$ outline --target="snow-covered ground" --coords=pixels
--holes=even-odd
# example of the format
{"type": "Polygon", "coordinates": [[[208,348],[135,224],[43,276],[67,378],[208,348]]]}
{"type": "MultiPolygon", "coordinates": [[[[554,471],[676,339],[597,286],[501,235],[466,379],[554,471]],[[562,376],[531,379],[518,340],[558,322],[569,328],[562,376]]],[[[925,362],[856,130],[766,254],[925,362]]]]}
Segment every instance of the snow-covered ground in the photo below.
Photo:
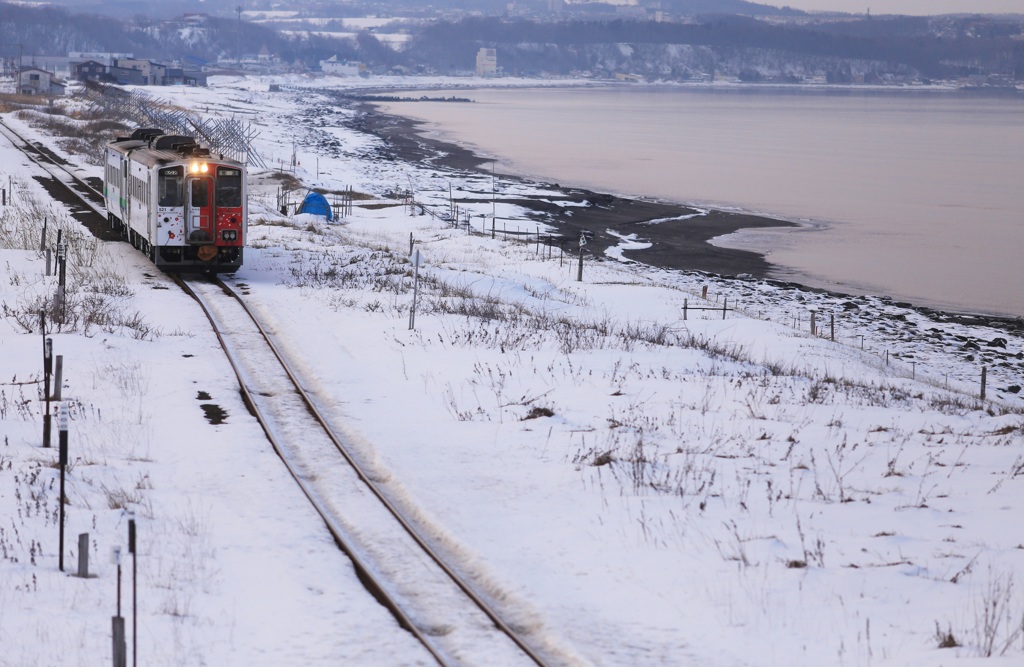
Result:
{"type": "MultiPolygon", "coordinates": [[[[276,182],[268,171],[252,178],[250,241],[245,267],[232,279],[274,331],[331,416],[392,493],[417,506],[444,542],[541,644],[557,647],[567,665],[918,665],[1019,664],[1024,654],[1024,538],[1016,522],[1024,505],[1024,401],[1012,390],[1024,376],[1024,340],[997,330],[936,321],[877,297],[842,298],[754,282],[654,270],[610,256],[587,264],[578,283],[575,260],[539,252],[537,246],[454,229],[432,216],[417,215],[387,193],[412,188],[418,200],[444,210],[450,192],[491,192],[491,178],[378,159],[376,140],[339,126],[349,111],[327,106],[317,93],[267,93],[267,80],[246,79],[160,93],[205,115],[239,114],[260,127],[259,148],[270,164],[288,162],[296,145],[304,184],[368,194],[340,224],[277,213],[276,182]],[[409,236],[423,259],[415,329],[408,328],[413,283],[409,236]],[[989,365],[988,401],[978,399],[981,364],[989,365]],[[688,311],[681,307],[722,305],[723,298],[740,311],[688,311]],[[816,308],[820,336],[809,334],[809,309],[816,308]],[[827,326],[836,314],[837,342],[827,326]]],[[[44,217],[72,232],[74,223],[46,198],[24,158],[0,145],[0,180],[15,189],[0,221],[0,359],[0,665],[106,664],[111,656],[110,622],[117,605],[117,567],[109,561],[114,546],[126,550],[128,517],[138,522],[138,656],[145,665],[432,664],[362,588],[247,413],[226,363],[197,306],[126,244],[98,245],[73,234],[70,270],[72,331],[47,331],[64,362],[62,394],[70,409],[65,571],[57,568],[57,449],[42,449],[42,344],[36,312],[54,292],[31,220],[44,217]],[[78,534],[89,533],[92,579],[76,579],[78,534]]],[[[121,598],[131,637],[131,558],[125,556],[121,598]]],[[[545,195],[542,185],[500,180],[501,194],[545,195]]],[[[463,203],[471,215],[491,214],[491,204],[463,203]]],[[[526,214],[506,203],[502,217],[526,214]]]]}

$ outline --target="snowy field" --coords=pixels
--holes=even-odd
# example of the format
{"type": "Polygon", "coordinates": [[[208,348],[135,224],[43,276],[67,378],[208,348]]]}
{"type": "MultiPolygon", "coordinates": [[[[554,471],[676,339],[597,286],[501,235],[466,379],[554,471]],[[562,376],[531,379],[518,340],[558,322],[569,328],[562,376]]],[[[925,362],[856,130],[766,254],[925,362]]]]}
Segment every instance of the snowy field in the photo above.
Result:
{"type": "MultiPolygon", "coordinates": [[[[377,159],[378,141],[340,126],[351,111],[328,106],[315,90],[269,93],[267,79],[221,79],[209,89],[159,89],[161,96],[203,115],[237,115],[259,127],[259,151],[275,167],[298,153],[297,177],[306,185],[365,194],[338,225],[310,216],[281,216],[273,172],[253,170],[247,262],[233,279],[307,378],[320,403],[393,495],[418,508],[442,543],[560,665],[1018,665],[1024,656],[1024,537],[1017,522],[1024,507],[1024,339],[998,330],[936,321],[879,297],[842,298],[754,282],[655,270],[624,260],[614,249],[600,261],[588,257],[580,282],[574,257],[549,256],[535,245],[470,233],[407,207],[392,194],[406,188],[439,212],[447,207],[450,188],[467,200],[491,191],[491,177],[377,159]],[[413,288],[410,235],[422,259],[415,329],[409,329],[413,288]],[[982,364],[989,366],[987,401],[978,397],[982,364]],[[723,304],[738,311],[681,311],[723,304]],[[818,336],[809,333],[810,309],[816,309],[818,336]],[[834,313],[839,324],[834,343],[827,324],[834,313]]],[[[0,666],[110,664],[110,620],[119,604],[113,548],[126,552],[129,517],[138,525],[138,657],[145,665],[429,665],[433,662],[362,588],[243,405],[229,367],[198,307],[127,244],[99,245],[48,199],[26,159],[0,142],[0,183],[13,189],[0,218],[0,431],[0,666]],[[62,396],[70,413],[65,572],[58,571],[58,449],[42,449],[42,346],[37,316],[56,290],[38,246],[43,220],[70,237],[68,325],[47,332],[63,362],[62,396]],[[91,579],[77,578],[78,534],[89,533],[91,579]]],[[[122,610],[132,639],[131,556],[122,556],[122,610]]],[[[543,185],[499,179],[501,195],[545,196],[543,185]]],[[[5,122],[52,145],[27,119],[5,114],[5,122]]],[[[505,203],[496,212],[534,227],[523,211],[505,203]]],[[[491,204],[466,203],[471,216],[491,214],[491,204]]],[[[100,170],[72,155],[85,176],[100,170]]],[[[296,79],[275,82],[297,86],[325,85],[296,79]]]]}

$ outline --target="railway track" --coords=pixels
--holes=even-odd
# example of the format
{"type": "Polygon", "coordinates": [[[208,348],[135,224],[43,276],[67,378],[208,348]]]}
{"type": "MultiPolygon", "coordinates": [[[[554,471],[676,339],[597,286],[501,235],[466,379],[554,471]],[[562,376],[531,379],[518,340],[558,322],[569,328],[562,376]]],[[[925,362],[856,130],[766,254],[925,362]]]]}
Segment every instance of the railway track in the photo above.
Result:
{"type": "Polygon", "coordinates": [[[546,665],[547,661],[495,608],[493,602],[478,592],[426,539],[349,452],[342,437],[338,436],[272,339],[236,292],[222,280],[181,280],[182,287],[198,301],[209,318],[239,380],[246,403],[259,420],[277,453],[323,520],[337,543],[351,558],[367,588],[392,612],[396,619],[420,641],[441,665],[546,665]]]}
{"type": "MultiPolygon", "coordinates": [[[[102,238],[108,237],[98,233],[106,222],[107,213],[104,204],[103,194],[90,185],[72,169],[70,164],[45,147],[31,141],[0,119],[0,134],[50,177],[50,183],[44,183],[52,196],[72,207],[72,213],[77,219],[90,226],[91,231],[102,238]]],[[[118,234],[110,232],[109,239],[121,238],[118,234]]]]}
{"type": "MultiPolygon", "coordinates": [[[[174,278],[179,285],[199,303],[209,319],[236,374],[245,401],[288,470],[319,515],[337,544],[350,558],[364,585],[393,615],[399,624],[413,635],[440,665],[548,665],[548,656],[558,653],[554,646],[535,647],[541,640],[526,641],[525,633],[503,618],[492,599],[481,593],[430,542],[348,450],[342,437],[337,435],[263,326],[236,292],[220,280],[174,278]]],[[[102,195],[45,148],[32,143],[0,120],[0,133],[52,178],[49,185],[62,187],[66,196],[57,196],[62,202],[73,202],[100,219],[89,226],[97,236],[110,238],[102,195]]]]}

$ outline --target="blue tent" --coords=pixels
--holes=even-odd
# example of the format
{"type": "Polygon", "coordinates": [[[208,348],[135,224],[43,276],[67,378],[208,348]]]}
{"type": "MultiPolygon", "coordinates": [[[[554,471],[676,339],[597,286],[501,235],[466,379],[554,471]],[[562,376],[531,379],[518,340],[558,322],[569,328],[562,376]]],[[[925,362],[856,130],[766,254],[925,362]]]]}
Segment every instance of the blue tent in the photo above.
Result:
{"type": "Polygon", "coordinates": [[[297,212],[323,216],[329,221],[333,219],[333,212],[327,200],[322,194],[315,192],[311,192],[307,194],[297,212]]]}

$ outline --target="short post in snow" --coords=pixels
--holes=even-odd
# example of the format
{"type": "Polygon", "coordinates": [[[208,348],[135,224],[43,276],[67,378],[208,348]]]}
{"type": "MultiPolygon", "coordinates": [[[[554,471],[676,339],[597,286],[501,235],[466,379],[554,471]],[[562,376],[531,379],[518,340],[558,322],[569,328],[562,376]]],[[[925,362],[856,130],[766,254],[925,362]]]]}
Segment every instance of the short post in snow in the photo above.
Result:
{"type": "Polygon", "coordinates": [[[43,447],[48,449],[51,445],[51,426],[50,393],[53,362],[52,345],[52,338],[44,338],[44,389],[45,411],[43,425],[43,447]]]}
{"type": "Polygon", "coordinates": [[[421,258],[419,250],[416,250],[414,256],[414,288],[412,304],[410,311],[409,330],[414,330],[415,326],[415,317],[418,292],[418,271],[420,264],[421,258]]]}
{"type": "Polygon", "coordinates": [[[578,282],[582,282],[583,278],[583,261],[584,263],[583,254],[584,254],[583,249],[587,242],[585,235],[581,230],[581,234],[579,242],[579,258],[577,280],[578,282]]]}
{"type": "Polygon", "coordinates": [[[89,533],[80,533],[78,539],[78,571],[77,576],[81,578],[89,578],[89,568],[88,564],[89,558],[89,533]]]}
{"type": "Polygon", "coordinates": [[[65,498],[65,484],[66,468],[68,460],[68,412],[66,407],[63,403],[58,406],[57,418],[59,433],[59,465],[60,469],[59,510],[59,570],[64,572],[64,534],[65,514],[64,510],[65,498]]]}
{"type": "Polygon", "coordinates": [[[136,537],[136,526],[134,517],[132,516],[128,520],[129,538],[128,546],[129,551],[132,555],[133,565],[132,581],[133,615],[133,667],[137,665],[137,579],[137,560],[136,537]]]}
{"type": "Polygon", "coordinates": [[[817,336],[816,325],[816,318],[817,308],[812,307],[809,309],[810,313],[810,332],[812,336],[817,336]]]}
{"type": "Polygon", "coordinates": [[[986,399],[987,369],[987,366],[982,366],[981,379],[980,400],[983,401],[986,399]]]}
{"type": "Polygon", "coordinates": [[[723,316],[723,320],[725,320],[727,311],[728,301],[727,297],[723,297],[723,306],[722,310],[723,316]]]}
{"type": "Polygon", "coordinates": [[[708,289],[708,285],[704,284],[702,287],[701,298],[706,301],[707,297],[708,289]]]}
{"type": "Polygon", "coordinates": [[[117,611],[116,616],[112,617],[113,667],[126,667],[126,661],[127,657],[124,619],[121,613],[121,546],[116,546],[113,548],[112,559],[116,566],[117,570],[117,611]]]}
{"type": "Polygon", "coordinates": [[[53,387],[53,400],[58,401],[62,401],[62,377],[63,355],[56,355],[55,359],[53,387]]]}
{"type": "Polygon", "coordinates": [[[830,316],[830,336],[831,342],[835,342],[835,316],[833,312],[830,316]]]}
{"type": "Polygon", "coordinates": [[[686,321],[687,319],[688,299],[684,298],[683,311],[683,320],[686,321]]]}
{"type": "Polygon", "coordinates": [[[126,667],[126,659],[127,661],[125,634],[124,618],[119,615],[112,617],[112,629],[113,667],[126,667]]]}

